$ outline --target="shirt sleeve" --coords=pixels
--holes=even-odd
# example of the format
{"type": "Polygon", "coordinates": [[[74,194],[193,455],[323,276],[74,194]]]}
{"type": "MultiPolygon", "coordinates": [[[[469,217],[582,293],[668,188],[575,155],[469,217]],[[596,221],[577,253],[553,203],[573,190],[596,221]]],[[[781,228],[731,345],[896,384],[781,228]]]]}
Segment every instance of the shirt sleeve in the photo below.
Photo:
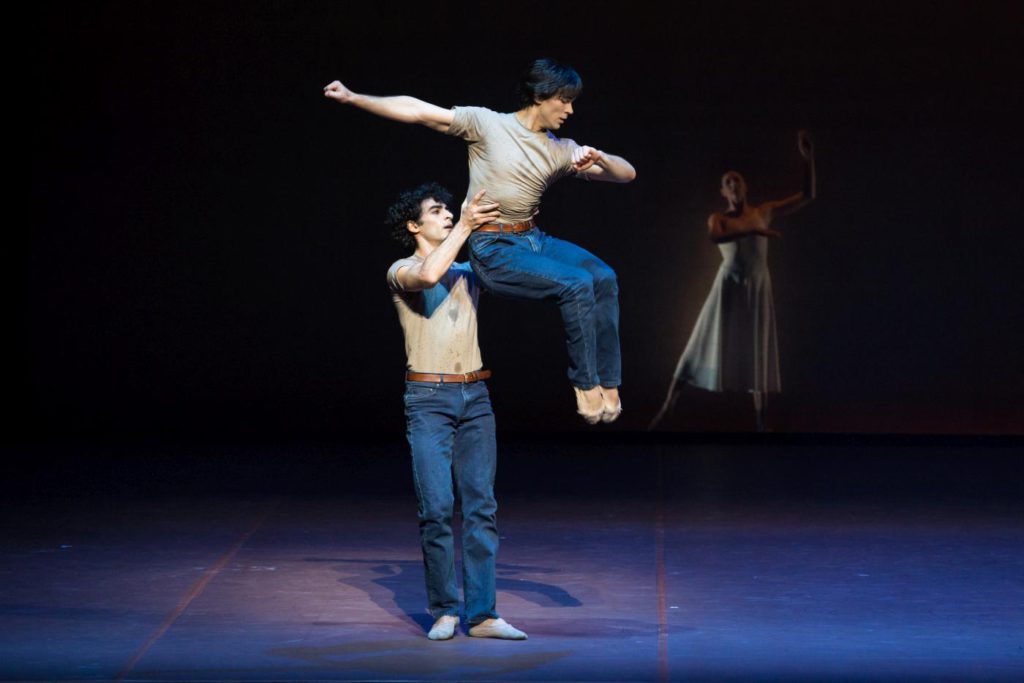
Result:
{"type": "Polygon", "coordinates": [[[398,260],[391,265],[387,273],[387,279],[389,287],[392,291],[398,292],[405,291],[397,277],[398,270],[407,266],[411,267],[417,263],[416,259],[407,258],[398,260]]]}
{"type": "Polygon", "coordinates": [[[573,140],[566,138],[559,139],[549,132],[549,134],[556,142],[559,149],[560,157],[560,165],[563,170],[563,175],[573,176],[585,179],[586,175],[576,174],[572,167],[572,159],[573,153],[581,146],[573,140]]]}
{"type": "Polygon", "coordinates": [[[447,134],[462,138],[468,142],[475,142],[481,140],[483,136],[487,116],[494,113],[487,109],[480,107],[452,107],[453,119],[448,129],[447,134]]]}

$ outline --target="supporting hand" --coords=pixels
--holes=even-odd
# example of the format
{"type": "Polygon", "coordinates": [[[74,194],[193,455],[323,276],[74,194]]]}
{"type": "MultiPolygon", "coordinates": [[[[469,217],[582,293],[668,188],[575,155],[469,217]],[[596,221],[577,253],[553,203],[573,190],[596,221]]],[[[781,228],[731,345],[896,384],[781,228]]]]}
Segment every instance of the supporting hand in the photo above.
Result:
{"type": "Polygon", "coordinates": [[[500,206],[497,202],[482,203],[486,190],[482,189],[472,198],[463,211],[460,217],[460,222],[471,230],[475,230],[483,225],[494,222],[498,219],[500,206]]]}

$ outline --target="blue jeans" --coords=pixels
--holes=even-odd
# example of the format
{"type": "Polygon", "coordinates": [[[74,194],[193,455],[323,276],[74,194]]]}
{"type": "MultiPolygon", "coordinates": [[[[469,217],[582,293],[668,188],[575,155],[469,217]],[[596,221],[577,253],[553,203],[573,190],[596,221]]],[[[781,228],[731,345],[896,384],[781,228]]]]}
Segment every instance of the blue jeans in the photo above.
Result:
{"type": "Polygon", "coordinates": [[[459,614],[459,592],[456,577],[452,521],[456,499],[460,500],[462,517],[462,559],[466,620],[471,626],[498,615],[496,609],[495,569],[498,540],[496,521],[497,506],[493,491],[496,468],[495,422],[486,385],[483,381],[466,384],[447,384],[407,381],[404,397],[408,440],[411,448],[414,482],[419,505],[419,524],[429,607],[432,617],[459,614]]]}
{"type": "Polygon", "coordinates": [[[568,379],[576,388],[589,389],[595,386],[616,387],[621,383],[621,363],[619,337],[618,285],[614,271],[597,257],[572,243],[549,236],[538,228],[522,233],[474,233],[469,239],[471,263],[474,271],[488,290],[498,295],[516,298],[553,300],[559,305],[565,329],[569,359],[568,379]]]}

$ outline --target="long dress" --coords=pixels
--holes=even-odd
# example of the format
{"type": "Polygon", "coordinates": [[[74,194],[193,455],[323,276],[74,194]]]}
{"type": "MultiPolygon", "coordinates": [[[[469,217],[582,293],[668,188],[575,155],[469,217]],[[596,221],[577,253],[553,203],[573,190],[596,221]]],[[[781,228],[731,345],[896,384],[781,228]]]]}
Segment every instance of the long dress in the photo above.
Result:
{"type": "Polygon", "coordinates": [[[767,264],[767,237],[752,235],[718,245],[723,259],[710,292],[675,370],[674,378],[711,391],[779,392],[781,388],[771,280],[767,264]]]}

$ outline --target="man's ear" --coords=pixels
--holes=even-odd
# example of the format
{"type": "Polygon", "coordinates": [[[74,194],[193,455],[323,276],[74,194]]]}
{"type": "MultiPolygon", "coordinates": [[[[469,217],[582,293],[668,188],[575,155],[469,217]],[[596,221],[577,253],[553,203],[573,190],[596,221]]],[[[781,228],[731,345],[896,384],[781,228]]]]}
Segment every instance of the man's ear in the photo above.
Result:
{"type": "Polygon", "coordinates": [[[408,231],[414,235],[420,233],[420,227],[416,221],[408,220],[406,226],[408,231]]]}

